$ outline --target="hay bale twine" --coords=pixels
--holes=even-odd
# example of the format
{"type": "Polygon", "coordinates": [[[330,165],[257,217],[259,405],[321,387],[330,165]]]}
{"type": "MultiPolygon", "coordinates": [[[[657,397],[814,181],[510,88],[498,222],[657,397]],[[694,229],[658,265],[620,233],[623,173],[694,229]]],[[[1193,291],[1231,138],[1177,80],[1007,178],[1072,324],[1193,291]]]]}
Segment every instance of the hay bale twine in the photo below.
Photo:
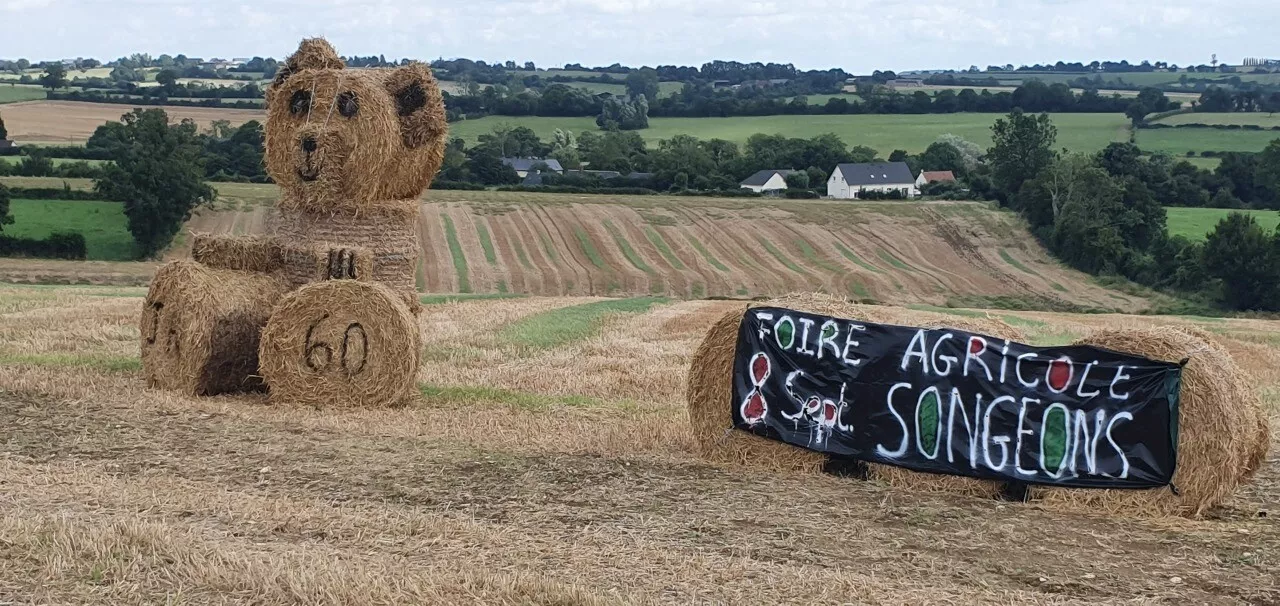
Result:
{"type": "Polygon", "coordinates": [[[268,275],[215,269],[190,261],[176,261],[163,266],[154,276],[140,318],[141,356],[145,378],[149,387],[179,391],[192,395],[209,395],[258,389],[263,386],[258,371],[259,336],[275,304],[287,289],[282,282],[268,275]]]}
{"type": "Polygon", "coordinates": [[[280,302],[263,332],[260,351],[261,371],[274,401],[317,405],[382,406],[401,403],[412,395],[419,363],[421,338],[418,324],[404,297],[383,284],[345,280],[333,280],[306,285],[289,294],[280,302]]]}
{"type": "MultiPolygon", "coordinates": [[[[733,365],[739,326],[745,308],[730,311],[710,328],[692,359],[686,393],[692,430],[702,456],[710,460],[743,464],[771,469],[813,471],[821,469],[827,456],[786,444],[765,439],[732,429],[731,401],[733,365]]],[[[754,303],[748,307],[774,306],[859,321],[882,323],[905,323],[932,328],[944,326],[1014,339],[1023,338],[1019,331],[998,320],[975,318],[954,318],[940,314],[853,303],[843,298],[821,293],[793,293],[764,302],[754,303]]],[[[1000,482],[914,472],[890,466],[869,464],[870,476],[904,489],[919,491],[942,491],[954,494],[994,497],[1002,491],[1000,482]]]]}
{"type": "Polygon", "coordinates": [[[1137,516],[1177,515],[1196,518],[1208,509],[1225,501],[1245,478],[1258,430],[1257,418],[1241,395],[1245,387],[1238,383],[1243,375],[1221,348],[1181,328],[1160,327],[1156,328],[1102,330],[1077,341],[1076,345],[1092,346],[1173,363],[1189,359],[1183,370],[1179,410],[1178,464],[1173,480],[1179,495],[1168,488],[1140,490],[1093,490],[1032,487],[1029,493],[1030,499],[1056,508],[1081,509],[1137,516]]]}

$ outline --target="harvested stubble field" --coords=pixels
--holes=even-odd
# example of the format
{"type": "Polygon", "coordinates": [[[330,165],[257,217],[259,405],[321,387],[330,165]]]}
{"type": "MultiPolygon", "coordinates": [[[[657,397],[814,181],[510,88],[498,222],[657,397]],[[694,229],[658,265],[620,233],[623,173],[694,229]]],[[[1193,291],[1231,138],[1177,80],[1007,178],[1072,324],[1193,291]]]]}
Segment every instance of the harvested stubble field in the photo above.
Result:
{"type": "MultiPolygon", "coordinates": [[[[796,290],[821,290],[858,299],[937,305],[1002,297],[1041,307],[1072,305],[1088,308],[1135,310],[1148,306],[1147,300],[1098,287],[1088,276],[1062,267],[1034,242],[1017,216],[975,203],[842,202],[647,196],[617,196],[455,191],[427,192],[420,233],[424,258],[417,281],[427,293],[518,293],[538,295],[626,295],[657,294],[679,298],[770,296],[796,290]]],[[[262,199],[249,195],[254,186],[239,186],[243,191],[230,197],[235,210],[205,212],[188,227],[198,231],[240,230],[246,234],[271,222],[263,217],[262,199]]]]}
{"type": "MultiPolygon", "coordinates": [[[[19,142],[71,143],[86,141],[98,127],[107,122],[119,121],[121,116],[134,110],[130,105],[63,101],[31,101],[5,105],[3,112],[10,139],[19,142]]],[[[207,108],[176,106],[160,106],[174,122],[190,118],[202,129],[207,129],[213,120],[229,120],[234,127],[250,120],[263,120],[266,114],[262,111],[219,108],[207,108]]]]}
{"type": "MultiPolygon", "coordinates": [[[[896,491],[873,482],[712,466],[695,456],[683,400],[687,364],[706,327],[738,302],[603,301],[595,298],[464,299],[427,306],[420,320],[426,336],[421,400],[396,410],[326,410],[267,403],[263,395],[194,399],[144,389],[138,359],[136,323],[143,289],[5,287],[0,293],[0,452],[0,603],[476,604],[829,603],[971,604],[1163,603],[1265,604],[1280,600],[1274,572],[1280,564],[1280,527],[1260,514],[1280,496],[1280,467],[1273,456],[1250,487],[1205,520],[1113,518],[1092,512],[896,491]]],[[[1275,424],[1280,398],[1280,374],[1272,363],[1280,346],[1280,322],[996,312],[1043,343],[1072,338],[1094,327],[1188,322],[1219,334],[1255,376],[1275,424]]]]}

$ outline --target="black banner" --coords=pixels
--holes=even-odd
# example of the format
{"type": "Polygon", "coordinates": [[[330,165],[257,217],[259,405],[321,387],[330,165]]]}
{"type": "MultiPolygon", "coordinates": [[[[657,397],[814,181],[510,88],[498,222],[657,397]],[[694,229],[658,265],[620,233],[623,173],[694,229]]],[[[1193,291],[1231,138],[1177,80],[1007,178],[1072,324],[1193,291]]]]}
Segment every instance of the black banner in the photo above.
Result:
{"type": "Polygon", "coordinates": [[[1169,485],[1175,469],[1181,366],[1091,347],[1035,347],[958,330],[909,328],[830,318],[778,308],[749,308],[740,326],[735,363],[732,414],[736,428],[811,450],[922,471],[1034,484],[1095,488],[1148,488],[1169,485]]]}

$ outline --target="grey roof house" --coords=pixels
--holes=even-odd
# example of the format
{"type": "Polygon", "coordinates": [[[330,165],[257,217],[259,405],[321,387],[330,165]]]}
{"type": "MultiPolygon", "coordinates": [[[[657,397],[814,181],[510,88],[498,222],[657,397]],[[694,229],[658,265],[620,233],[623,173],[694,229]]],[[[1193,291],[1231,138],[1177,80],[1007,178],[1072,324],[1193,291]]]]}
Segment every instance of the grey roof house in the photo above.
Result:
{"type": "Polygon", "coordinates": [[[557,174],[562,174],[564,170],[558,160],[554,159],[522,158],[516,157],[502,158],[503,164],[510,166],[514,169],[521,178],[526,177],[531,170],[538,165],[543,163],[546,167],[543,172],[553,172],[557,174]]]}
{"type": "Polygon", "coordinates": [[[915,183],[916,179],[908,165],[902,162],[889,162],[887,163],[872,163],[840,164],[833,170],[828,182],[828,197],[845,199],[856,199],[861,197],[860,192],[869,191],[886,193],[898,190],[904,197],[913,197],[919,193],[915,183]]]}

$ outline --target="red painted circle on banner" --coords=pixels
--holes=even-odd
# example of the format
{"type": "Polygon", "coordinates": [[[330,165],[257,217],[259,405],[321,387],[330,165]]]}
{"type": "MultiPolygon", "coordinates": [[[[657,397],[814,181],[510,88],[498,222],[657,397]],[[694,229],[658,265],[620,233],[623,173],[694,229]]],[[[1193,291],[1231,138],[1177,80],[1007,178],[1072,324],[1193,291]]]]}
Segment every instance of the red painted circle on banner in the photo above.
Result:
{"type": "Polygon", "coordinates": [[[830,423],[835,421],[836,415],[836,407],[833,402],[827,401],[824,406],[825,420],[830,423]]]}
{"type": "Polygon", "coordinates": [[[969,348],[970,353],[974,355],[980,354],[985,348],[982,341],[978,339],[971,338],[969,348]]]}
{"type": "Polygon", "coordinates": [[[811,414],[816,414],[821,408],[821,403],[819,399],[815,396],[810,398],[805,404],[804,408],[806,413],[811,414]]]}
{"type": "Polygon", "coordinates": [[[754,422],[762,418],[765,413],[765,403],[761,395],[757,392],[753,392],[749,398],[744,411],[744,418],[748,421],[754,422]]]}
{"type": "Polygon", "coordinates": [[[1072,374],[1070,363],[1066,360],[1060,359],[1052,362],[1050,365],[1047,378],[1049,386],[1056,391],[1065,391],[1072,374]]]}
{"type": "Polygon", "coordinates": [[[751,371],[753,379],[756,385],[762,384],[767,377],[770,370],[770,364],[768,358],[763,355],[758,355],[752,360],[751,371]]]}

